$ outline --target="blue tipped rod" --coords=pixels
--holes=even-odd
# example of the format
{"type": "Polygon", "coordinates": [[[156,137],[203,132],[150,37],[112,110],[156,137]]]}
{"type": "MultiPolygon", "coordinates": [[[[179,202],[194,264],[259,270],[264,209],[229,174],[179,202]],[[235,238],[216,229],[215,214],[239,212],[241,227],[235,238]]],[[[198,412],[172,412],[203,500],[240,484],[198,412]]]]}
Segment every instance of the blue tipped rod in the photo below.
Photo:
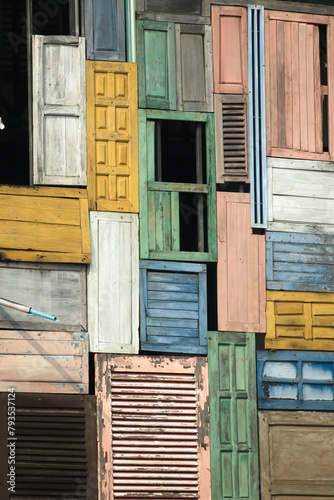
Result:
{"type": "Polygon", "coordinates": [[[59,322],[59,320],[54,316],[38,311],[31,308],[30,307],[29,313],[37,315],[54,321],[59,322]]]}
{"type": "Polygon", "coordinates": [[[32,309],[31,307],[20,304],[6,299],[0,298],[0,305],[2,306],[9,307],[16,310],[26,313],[34,314],[45,318],[54,321],[59,322],[59,321],[55,316],[51,315],[32,309]]]}

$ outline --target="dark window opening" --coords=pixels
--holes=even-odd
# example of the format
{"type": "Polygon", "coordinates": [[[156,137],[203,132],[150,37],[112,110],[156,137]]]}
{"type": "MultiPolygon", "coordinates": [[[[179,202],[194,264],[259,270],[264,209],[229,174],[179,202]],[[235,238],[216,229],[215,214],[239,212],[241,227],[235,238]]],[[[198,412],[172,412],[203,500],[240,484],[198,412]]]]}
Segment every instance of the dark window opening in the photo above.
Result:
{"type": "Polygon", "coordinates": [[[163,182],[197,183],[202,184],[206,183],[206,159],[205,136],[205,124],[197,122],[192,122],[176,120],[155,120],[155,180],[163,182]]]}
{"type": "Polygon", "coordinates": [[[321,24],[319,27],[320,59],[320,79],[322,87],[322,125],[323,147],[324,152],[329,152],[328,145],[328,82],[327,59],[327,27],[321,24]]]}
{"type": "Polygon", "coordinates": [[[207,233],[207,195],[198,193],[179,193],[179,217],[180,239],[180,251],[204,252],[208,252],[207,233]]]}

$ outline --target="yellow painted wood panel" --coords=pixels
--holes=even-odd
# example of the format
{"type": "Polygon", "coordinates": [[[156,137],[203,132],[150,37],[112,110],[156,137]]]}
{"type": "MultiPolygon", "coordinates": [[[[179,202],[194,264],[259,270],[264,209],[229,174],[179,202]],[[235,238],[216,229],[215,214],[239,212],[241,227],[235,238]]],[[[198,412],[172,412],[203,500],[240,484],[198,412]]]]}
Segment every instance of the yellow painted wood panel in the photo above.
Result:
{"type": "Polygon", "coordinates": [[[35,262],[76,263],[89,263],[91,259],[88,210],[88,197],[87,190],[81,189],[49,188],[17,187],[13,188],[6,186],[0,189],[0,260],[35,262]]]}
{"type": "Polygon", "coordinates": [[[136,63],[127,63],[92,61],[86,61],[87,101],[87,133],[89,206],[91,210],[139,213],[138,179],[138,100],[137,67],[136,63]]]}
{"type": "Polygon", "coordinates": [[[321,350],[334,350],[334,293],[289,292],[267,291],[267,332],[265,342],[265,348],[282,349],[321,350]]]}

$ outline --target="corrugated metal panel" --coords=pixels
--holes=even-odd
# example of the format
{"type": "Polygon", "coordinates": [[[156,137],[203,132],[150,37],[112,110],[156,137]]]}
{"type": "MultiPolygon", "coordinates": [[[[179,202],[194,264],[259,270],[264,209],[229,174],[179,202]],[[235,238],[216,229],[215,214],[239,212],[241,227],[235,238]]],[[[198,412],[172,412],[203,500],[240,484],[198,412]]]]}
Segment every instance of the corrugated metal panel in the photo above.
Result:
{"type": "Polygon", "coordinates": [[[334,294],[324,293],[300,292],[289,292],[267,291],[267,304],[266,308],[267,320],[267,332],[265,340],[265,347],[275,349],[323,350],[330,351],[334,350],[334,328],[333,324],[334,306],[334,294]]]}
{"type": "Polygon", "coordinates": [[[264,8],[257,6],[248,6],[248,51],[249,73],[249,142],[250,146],[249,151],[250,175],[251,211],[251,224],[253,228],[267,228],[267,181],[266,158],[266,151],[265,147],[266,141],[265,97],[264,56],[264,8]]]}
{"type": "Polygon", "coordinates": [[[274,232],[266,231],[266,277],[267,289],[274,290],[280,290],[324,292],[334,292],[334,258],[333,254],[334,242],[334,235],[318,235],[306,233],[296,233],[274,232]]]}
{"type": "MultiPolygon", "coordinates": [[[[97,500],[96,435],[96,402],[94,396],[42,395],[14,393],[14,400],[8,394],[1,394],[1,408],[7,412],[7,400],[15,403],[15,441],[6,440],[6,444],[14,442],[15,454],[15,493],[8,492],[8,483],[3,481],[0,485],[1,499],[24,498],[28,500],[39,498],[46,500],[69,498],[84,500],[97,500]]],[[[10,449],[4,447],[1,455],[7,460],[10,456],[10,449]]],[[[8,462],[2,471],[10,470],[8,462]]],[[[7,425],[2,428],[7,431],[7,425]]]]}
{"type": "Polygon", "coordinates": [[[174,499],[197,499],[206,500],[210,498],[209,479],[207,411],[207,364],[204,358],[122,357],[97,355],[96,360],[98,368],[97,379],[98,400],[102,403],[99,407],[102,412],[99,428],[100,436],[100,464],[102,492],[108,498],[118,499],[122,498],[146,500],[155,498],[174,499]],[[108,422],[108,414],[111,414],[111,437],[108,422]]]}
{"type": "Polygon", "coordinates": [[[88,188],[90,208],[94,210],[125,212],[138,212],[138,105],[137,66],[133,63],[119,63],[86,61],[87,75],[87,118],[88,156],[88,188]]]}
{"type": "Polygon", "coordinates": [[[218,329],[229,331],[245,331],[266,332],[265,304],[265,235],[253,234],[250,225],[250,198],[248,193],[229,193],[217,192],[218,218],[218,260],[217,275],[218,297],[218,329]]]}
{"type": "Polygon", "coordinates": [[[183,263],[174,263],[155,261],[140,261],[141,277],[140,290],[141,297],[140,310],[140,321],[141,349],[151,351],[207,354],[207,294],[206,265],[183,263]]]}
{"type": "Polygon", "coordinates": [[[259,416],[261,491],[261,500],[275,500],[279,499],[300,500],[329,500],[334,498],[334,413],[320,412],[260,411],[259,416]]]}
{"type": "Polygon", "coordinates": [[[263,351],[257,351],[257,376],[258,398],[258,407],[262,409],[304,409],[323,411],[334,410],[334,353],[319,352],[263,351]]]}

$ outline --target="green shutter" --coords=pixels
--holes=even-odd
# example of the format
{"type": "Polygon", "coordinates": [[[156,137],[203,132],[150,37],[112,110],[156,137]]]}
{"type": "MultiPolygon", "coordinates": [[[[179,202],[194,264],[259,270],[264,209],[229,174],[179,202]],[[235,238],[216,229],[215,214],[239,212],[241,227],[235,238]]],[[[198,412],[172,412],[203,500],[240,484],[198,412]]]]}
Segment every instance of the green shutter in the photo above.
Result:
{"type": "Polygon", "coordinates": [[[259,494],[258,446],[257,431],[256,380],[255,334],[250,333],[209,332],[209,349],[208,353],[209,371],[210,419],[211,472],[212,500],[231,499],[235,500],[240,499],[258,500],[259,494]]]}

